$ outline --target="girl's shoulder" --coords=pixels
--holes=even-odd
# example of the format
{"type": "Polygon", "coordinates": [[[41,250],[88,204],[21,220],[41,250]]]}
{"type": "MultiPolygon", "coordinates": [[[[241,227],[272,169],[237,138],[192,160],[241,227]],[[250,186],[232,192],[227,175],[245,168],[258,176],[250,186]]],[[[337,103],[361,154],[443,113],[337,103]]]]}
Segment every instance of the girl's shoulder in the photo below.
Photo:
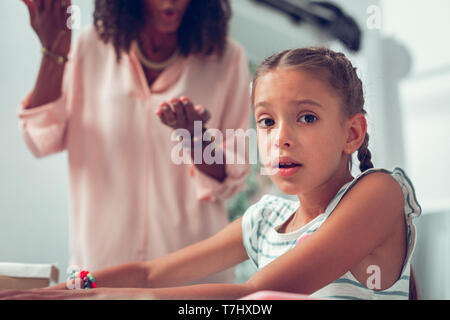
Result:
{"type": "Polygon", "coordinates": [[[345,210],[337,210],[342,214],[349,214],[356,219],[361,219],[365,220],[376,219],[379,223],[389,226],[394,225],[394,221],[398,221],[402,218],[405,219],[408,237],[408,256],[412,250],[414,245],[416,230],[414,220],[421,215],[422,209],[417,199],[415,189],[411,180],[402,168],[396,167],[392,170],[388,170],[383,168],[372,168],[361,173],[353,180],[342,187],[335,197],[330,203],[327,209],[326,219],[335,212],[341,202],[346,202],[344,206],[345,210]],[[346,200],[341,201],[347,193],[351,193],[346,200]]]}
{"type": "MultiPolygon", "coordinates": [[[[390,170],[383,168],[373,168],[365,171],[356,176],[354,180],[350,182],[341,189],[334,201],[337,202],[350,190],[362,180],[364,179],[367,192],[372,192],[372,185],[384,186],[386,190],[393,190],[391,189],[400,187],[402,192],[405,205],[405,213],[407,217],[412,215],[416,217],[420,215],[422,210],[417,198],[414,185],[409,177],[403,169],[399,167],[395,167],[394,169],[390,170]]],[[[329,204],[333,206],[333,203],[329,204]]]]}

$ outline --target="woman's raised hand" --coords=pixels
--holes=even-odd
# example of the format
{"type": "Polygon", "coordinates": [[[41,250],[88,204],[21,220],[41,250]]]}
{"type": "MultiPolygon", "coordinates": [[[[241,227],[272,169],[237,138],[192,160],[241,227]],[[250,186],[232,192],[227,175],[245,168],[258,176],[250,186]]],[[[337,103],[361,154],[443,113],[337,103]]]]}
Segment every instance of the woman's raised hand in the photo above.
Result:
{"type": "Polygon", "coordinates": [[[176,98],[172,99],[169,103],[165,102],[162,103],[156,113],[160,118],[161,122],[170,127],[174,129],[180,129],[182,128],[188,130],[193,136],[194,132],[194,121],[202,121],[202,128],[210,118],[210,113],[204,107],[200,105],[194,106],[192,102],[186,97],[181,97],[180,99],[176,98]]]}
{"type": "Polygon", "coordinates": [[[41,41],[42,46],[56,54],[66,57],[70,51],[71,37],[71,29],[68,27],[67,22],[70,17],[68,9],[71,4],[71,0],[22,0],[27,7],[29,12],[31,25],[41,41]]]}

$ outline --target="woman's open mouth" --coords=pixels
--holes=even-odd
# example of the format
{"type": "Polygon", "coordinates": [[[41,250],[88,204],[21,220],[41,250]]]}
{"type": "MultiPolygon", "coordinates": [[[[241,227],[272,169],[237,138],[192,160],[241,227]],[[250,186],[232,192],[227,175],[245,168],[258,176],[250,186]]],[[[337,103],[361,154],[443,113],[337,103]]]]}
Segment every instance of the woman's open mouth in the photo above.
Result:
{"type": "Polygon", "coordinates": [[[178,11],[173,8],[168,8],[161,11],[161,15],[165,21],[172,22],[177,20],[179,16],[178,11]]]}

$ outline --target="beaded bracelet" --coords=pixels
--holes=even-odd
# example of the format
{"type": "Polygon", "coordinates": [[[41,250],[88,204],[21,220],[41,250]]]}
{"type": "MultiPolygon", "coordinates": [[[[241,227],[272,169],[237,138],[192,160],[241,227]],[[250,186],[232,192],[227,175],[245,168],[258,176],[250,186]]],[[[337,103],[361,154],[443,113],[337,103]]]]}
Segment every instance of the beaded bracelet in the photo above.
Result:
{"type": "Polygon", "coordinates": [[[85,270],[81,270],[80,272],[73,271],[70,276],[70,279],[73,280],[79,278],[83,281],[84,287],[84,289],[93,289],[97,287],[95,278],[93,276],[91,273],[85,270]]]}

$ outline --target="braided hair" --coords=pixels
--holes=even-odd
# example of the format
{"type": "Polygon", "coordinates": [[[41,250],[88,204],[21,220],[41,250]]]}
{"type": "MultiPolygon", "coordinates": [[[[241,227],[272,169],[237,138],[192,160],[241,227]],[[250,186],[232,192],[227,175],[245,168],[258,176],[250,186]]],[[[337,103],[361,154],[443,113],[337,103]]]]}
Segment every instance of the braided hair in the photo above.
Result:
{"type": "MultiPolygon", "coordinates": [[[[202,54],[207,56],[215,53],[221,56],[225,48],[229,21],[231,17],[231,8],[229,0],[191,0],[187,8],[180,26],[178,30],[178,38],[180,53],[184,56],[191,54],[202,54]]],[[[129,53],[132,41],[137,39],[144,28],[148,18],[145,0],[95,0],[94,23],[95,28],[101,39],[106,43],[112,43],[115,49],[118,63],[120,60],[122,52],[129,53]]]]}
{"type": "MultiPolygon", "coordinates": [[[[344,117],[349,118],[356,114],[360,113],[364,115],[367,113],[364,109],[365,102],[362,82],[358,76],[356,70],[343,53],[338,53],[326,48],[318,47],[309,47],[282,51],[267,58],[257,67],[252,84],[252,101],[253,101],[255,86],[259,77],[272,70],[278,67],[292,67],[299,68],[306,71],[310,71],[325,77],[326,82],[334,89],[341,99],[341,103],[344,117]]],[[[358,150],[357,157],[360,163],[359,167],[362,172],[374,167],[371,159],[372,155],[368,148],[370,134],[366,133],[363,143],[358,150]]],[[[349,156],[349,169],[351,170],[353,157],[349,156]]]]}

